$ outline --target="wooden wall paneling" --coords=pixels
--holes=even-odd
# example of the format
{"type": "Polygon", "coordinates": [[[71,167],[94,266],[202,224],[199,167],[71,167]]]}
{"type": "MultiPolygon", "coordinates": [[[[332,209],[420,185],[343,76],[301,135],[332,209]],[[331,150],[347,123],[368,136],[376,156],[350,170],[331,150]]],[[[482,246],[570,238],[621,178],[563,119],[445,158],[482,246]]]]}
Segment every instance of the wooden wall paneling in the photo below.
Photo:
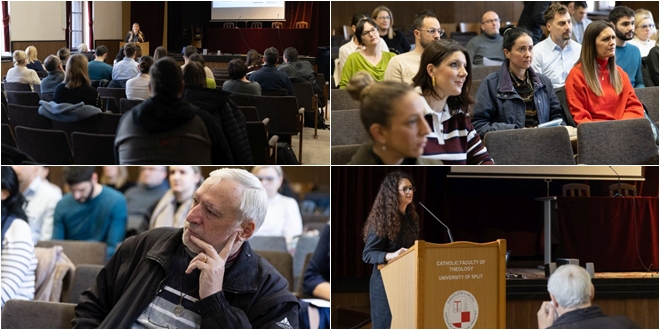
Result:
{"type": "Polygon", "coordinates": [[[94,49],[99,46],[104,45],[108,48],[108,55],[105,61],[105,63],[110,64],[108,65],[113,65],[113,62],[120,49],[119,44],[122,40],[120,39],[96,39],[95,42],[94,49]]]}
{"type": "Polygon", "coordinates": [[[56,54],[59,49],[66,46],[65,40],[58,40],[54,41],[12,41],[11,44],[12,53],[16,50],[21,50],[25,51],[27,47],[32,45],[36,47],[38,55],[37,56],[40,62],[44,63],[45,58],[52,54],[56,54]]]}

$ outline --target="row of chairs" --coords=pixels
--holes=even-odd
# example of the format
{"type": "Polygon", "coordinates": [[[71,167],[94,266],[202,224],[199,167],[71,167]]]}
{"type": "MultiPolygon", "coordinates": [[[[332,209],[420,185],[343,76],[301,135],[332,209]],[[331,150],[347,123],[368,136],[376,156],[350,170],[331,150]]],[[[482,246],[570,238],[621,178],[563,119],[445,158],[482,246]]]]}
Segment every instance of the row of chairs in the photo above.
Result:
{"type": "MultiPolygon", "coordinates": [[[[562,186],[562,195],[565,197],[591,197],[590,186],[586,184],[578,183],[570,183],[562,186]]],[[[637,196],[637,188],[635,185],[627,183],[617,183],[609,185],[609,196],[613,196],[619,192],[619,189],[621,189],[621,196],[637,196]]]]}
{"type": "MultiPolygon", "coordinates": [[[[52,101],[53,97],[53,93],[41,93],[40,89],[40,85],[33,85],[34,91],[32,91],[30,84],[20,83],[13,83],[3,82],[3,89],[7,94],[7,102],[15,104],[29,106],[39,106],[39,100],[52,101]]],[[[120,107],[121,99],[127,99],[125,88],[117,88],[97,87],[97,89],[103,102],[103,109],[117,113],[120,113],[120,107]]]]}

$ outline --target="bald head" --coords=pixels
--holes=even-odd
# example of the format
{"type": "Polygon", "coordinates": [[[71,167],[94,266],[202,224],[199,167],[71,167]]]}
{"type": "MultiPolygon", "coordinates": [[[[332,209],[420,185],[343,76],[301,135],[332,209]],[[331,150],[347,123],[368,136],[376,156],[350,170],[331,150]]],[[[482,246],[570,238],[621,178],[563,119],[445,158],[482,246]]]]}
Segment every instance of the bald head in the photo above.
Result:
{"type": "Polygon", "coordinates": [[[493,37],[499,34],[500,20],[498,14],[493,11],[489,11],[484,13],[482,17],[481,26],[482,31],[489,36],[493,37]]]}
{"type": "Polygon", "coordinates": [[[44,62],[44,66],[47,71],[55,71],[58,69],[62,70],[61,69],[61,61],[58,56],[53,55],[49,55],[45,60],[44,62]]]}

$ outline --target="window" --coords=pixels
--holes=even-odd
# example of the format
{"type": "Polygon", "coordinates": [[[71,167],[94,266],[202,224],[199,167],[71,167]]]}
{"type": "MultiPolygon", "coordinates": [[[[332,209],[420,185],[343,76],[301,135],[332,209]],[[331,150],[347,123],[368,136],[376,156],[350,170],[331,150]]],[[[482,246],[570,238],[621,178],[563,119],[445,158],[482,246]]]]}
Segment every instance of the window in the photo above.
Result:
{"type": "Polygon", "coordinates": [[[599,1],[597,2],[598,10],[603,11],[608,11],[615,7],[616,5],[616,1],[599,1]]]}
{"type": "Polygon", "coordinates": [[[71,30],[70,43],[69,48],[76,51],[79,44],[83,43],[83,1],[72,1],[71,24],[71,30]]]}

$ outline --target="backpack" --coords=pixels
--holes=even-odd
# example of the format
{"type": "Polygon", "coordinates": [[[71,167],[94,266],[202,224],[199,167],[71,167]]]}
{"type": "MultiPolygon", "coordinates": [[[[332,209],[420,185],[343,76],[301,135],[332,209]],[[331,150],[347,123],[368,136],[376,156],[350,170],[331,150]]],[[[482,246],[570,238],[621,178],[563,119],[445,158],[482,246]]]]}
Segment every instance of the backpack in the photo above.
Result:
{"type": "Polygon", "coordinates": [[[277,165],[300,165],[290,144],[285,142],[277,142],[277,165]]]}

